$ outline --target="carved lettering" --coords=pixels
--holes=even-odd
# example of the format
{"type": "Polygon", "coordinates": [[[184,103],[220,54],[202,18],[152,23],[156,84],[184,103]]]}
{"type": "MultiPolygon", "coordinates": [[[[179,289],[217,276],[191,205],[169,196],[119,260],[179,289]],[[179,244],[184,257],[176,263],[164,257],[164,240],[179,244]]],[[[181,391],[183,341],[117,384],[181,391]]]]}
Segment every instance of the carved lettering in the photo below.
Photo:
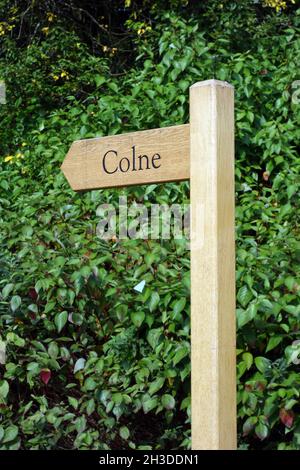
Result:
{"type": "Polygon", "coordinates": [[[123,173],[126,173],[130,171],[142,171],[146,170],[157,169],[161,167],[161,163],[158,162],[162,159],[161,158],[160,154],[156,153],[150,157],[146,154],[136,155],[136,147],[137,146],[133,145],[129,156],[119,156],[117,151],[113,149],[107,151],[104,155],[102,159],[102,166],[105,173],[110,175],[115,173],[119,171],[123,173]]]}

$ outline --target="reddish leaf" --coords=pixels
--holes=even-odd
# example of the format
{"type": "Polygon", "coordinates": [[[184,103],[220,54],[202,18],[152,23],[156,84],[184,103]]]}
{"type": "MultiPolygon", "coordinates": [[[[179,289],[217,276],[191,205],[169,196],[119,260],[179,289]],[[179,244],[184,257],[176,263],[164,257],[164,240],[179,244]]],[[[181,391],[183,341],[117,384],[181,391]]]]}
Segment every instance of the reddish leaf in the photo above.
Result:
{"type": "Polygon", "coordinates": [[[257,382],[256,385],[256,387],[258,391],[264,391],[265,387],[265,384],[262,382],[257,382]]]}
{"type": "Polygon", "coordinates": [[[40,372],[40,378],[45,385],[47,385],[51,377],[51,371],[48,369],[42,369],[40,372]]]}
{"type": "Polygon", "coordinates": [[[283,408],[280,411],[279,416],[281,421],[287,428],[291,428],[293,424],[294,418],[294,414],[292,410],[287,410],[283,408]]]}
{"type": "Polygon", "coordinates": [[[31,298],[32,299],[35,301],[37,300],[38,296],[38,295],[35,289],[34,288],[30,288],[28,294],[31,298]]]}

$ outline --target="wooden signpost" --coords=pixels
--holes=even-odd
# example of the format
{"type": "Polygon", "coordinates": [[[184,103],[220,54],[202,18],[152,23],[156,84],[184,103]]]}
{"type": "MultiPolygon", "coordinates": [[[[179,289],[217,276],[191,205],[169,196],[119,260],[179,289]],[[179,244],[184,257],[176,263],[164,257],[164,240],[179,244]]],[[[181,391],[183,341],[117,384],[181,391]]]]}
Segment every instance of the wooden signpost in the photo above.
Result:
{"type": "Polygon", "coordinates": [[[132,185],[185,180],[190,179],[191,229],[191,343],[192,449],[197,450],[236,449],[236,420],[235,299],[234,203],[234,89],[228,83],[214,80],[195,83],[190,89],[190,124],[79,141],[73,143],[61,167],[71,187],[77,191],[132,185]]]}

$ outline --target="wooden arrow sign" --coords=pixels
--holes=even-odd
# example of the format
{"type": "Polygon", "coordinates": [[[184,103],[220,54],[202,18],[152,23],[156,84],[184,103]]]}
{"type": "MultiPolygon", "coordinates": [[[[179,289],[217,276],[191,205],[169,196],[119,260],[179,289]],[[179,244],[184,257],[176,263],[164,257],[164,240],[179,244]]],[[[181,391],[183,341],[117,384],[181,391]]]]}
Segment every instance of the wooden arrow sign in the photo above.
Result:
{"type": "Polygon", "coordinates": [[[61,168],[71,187],[76,191],[123,186],[186,180],[190,178],[190,144],[189,125],[174,126],[105,137],[76,141],[72,145],[63,163],[61,168]]]}

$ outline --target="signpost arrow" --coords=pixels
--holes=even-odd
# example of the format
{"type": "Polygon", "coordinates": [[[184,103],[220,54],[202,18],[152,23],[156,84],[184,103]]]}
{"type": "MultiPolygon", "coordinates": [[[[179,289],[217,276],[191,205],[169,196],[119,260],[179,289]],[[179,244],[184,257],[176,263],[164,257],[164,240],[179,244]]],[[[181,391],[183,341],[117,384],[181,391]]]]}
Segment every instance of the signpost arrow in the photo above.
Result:
{"type": "Polygon", "coordinates": [[[103,188],[184,180],[189,179],[190,173],[189,148],[190,142],[189,125],[181,125],[164,128],[149,130],[73,142],[61,168],[71,187],[76,191],[103,188]]]}

